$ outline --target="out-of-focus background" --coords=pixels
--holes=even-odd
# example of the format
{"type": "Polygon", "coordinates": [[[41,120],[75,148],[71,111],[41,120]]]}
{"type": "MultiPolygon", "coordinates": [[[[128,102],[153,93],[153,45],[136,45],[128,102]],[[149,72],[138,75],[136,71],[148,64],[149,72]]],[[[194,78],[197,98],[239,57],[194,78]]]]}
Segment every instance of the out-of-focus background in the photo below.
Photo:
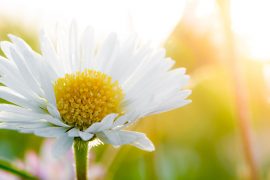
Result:
{"type": "MultiPolygon", "coordinates": [[[[121,37],[135,32],[143,39],[164,46],[167,50],[167,55],[176,60],[176,67],[186,67],[191,77],[190,87],[193,91],[191,98],[193,102],[187,106],[173,111],[145,118],[130,128],[145,132],[154,143],[157,151],[151,153],[142,151],[130,146],[124,146],[115,150],[112,146],[105,145],[96,147],[91,150],[91,166],[99,167],[91,171],[93,179],[168,180],[176,180],[180,179],[189,180],[220,180],[247,179],[249,175],[249,169],[246,162],[240,134],[241,130],[237,116],[239,110],[235,93],[238,89],[235,85],[240,82],[242,87],[239,94],[245,94],[246,106],[244,113],[251,119],[250,124],[252,131],[252,144],[261,179],[270,179],[270,62],[270,1],[264,0],[150,0],[82,1],[49,0],[45,1],[37,0],[0,0],[0,40],[7,40],[7,34],[11,33],[19,36],[26,40],[35,50],[39,51],[38,34],[40,27],[49,25],[59,21],[77,20],[80,26],[92,25],[102,35],[115,30],[121,37]],[[235,81],[237,72],[241,76],[240,81],[235,81]]],[[[44,139],[31,135],[18,133],[6,130],[0,130],[0,157],[24,165],[29,172],[38,171],[36,167],[43,167],[39,164],[48,164],[46,158],[50,148],[44,148],[44,139]]],[[[57,174],[56,170],[47,171],[38,169],[44,173],[57,174]]],[[[69,157],[61,160],[65,164],[72,163],[69,157]]],[[[0,171],[2,179],[8,178],[8,174],[0,171]]]]}

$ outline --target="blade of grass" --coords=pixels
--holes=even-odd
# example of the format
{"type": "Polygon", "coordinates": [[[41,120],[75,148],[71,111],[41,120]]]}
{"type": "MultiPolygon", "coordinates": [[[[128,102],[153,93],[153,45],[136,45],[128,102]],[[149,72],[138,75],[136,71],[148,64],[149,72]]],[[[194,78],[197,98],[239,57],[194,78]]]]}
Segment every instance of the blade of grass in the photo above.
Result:
{"type": "Polygon", "coordinates": [[[254,149],[253,136],[253,130],[251,124],[251,117],[249,113],[250,111],[248,105],[249,101],[248,100],[248,94],[244,76],[241,62],[237,55],[235,48],[234,34],[233,34],[231,25],[230,8],[230,0],[218,0],[221,13],[223,20],[225,33],[227,41],[227,52],[230,71],[234,89],[233,88],[235,98],[236,108],[236,114],[238,122],[238,126],[242,142],[246,163],[249,169],[250,179],[255,180],[260,179],[260,176],[256,156],[254,149]]]}
{"type": "Polygon", "coordinates": [[[0,169],[1,169],[17,176],[23,179],[35,180],[39,179],[38,178],[25,171],[18,168],[13,165],[9,162],[5,160],[1,159],[0,160],[0,169]]]}

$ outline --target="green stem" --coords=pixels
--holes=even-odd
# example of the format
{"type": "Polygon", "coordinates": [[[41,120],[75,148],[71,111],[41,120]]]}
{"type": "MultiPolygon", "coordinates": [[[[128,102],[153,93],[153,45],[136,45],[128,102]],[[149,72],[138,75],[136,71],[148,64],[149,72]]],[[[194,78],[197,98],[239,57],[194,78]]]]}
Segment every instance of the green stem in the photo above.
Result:
{"type": "Polygon", "coordinates": [[[88,146],[88,141],[84,141],[80,139],[82,138],[75,138],[74,143],[74,149],[75,165],[77,180],[87,180],[88,161],[88,153],[89,149],[88,146]]]}
{"type": "Polygon", "coordinates": [[[39,178],[35,177],[27,172],[23,170],[19,169],[13,165],[9,162],[5,161],[7,160],[0,159],[0,169],[2,169],[13,174],[22,178],[23,179],[36,180],[39,178]]]}

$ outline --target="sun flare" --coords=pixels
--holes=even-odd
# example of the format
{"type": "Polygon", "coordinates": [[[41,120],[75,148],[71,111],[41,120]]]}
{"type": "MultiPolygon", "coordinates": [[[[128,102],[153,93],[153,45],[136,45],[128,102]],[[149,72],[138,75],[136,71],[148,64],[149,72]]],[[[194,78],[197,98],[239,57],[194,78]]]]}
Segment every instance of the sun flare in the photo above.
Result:
{"type": "Polygon", "coordinates": [[[269,9],[270,7],[270,1],[264,0],[251,0],[247,1],[243,0],[237,0],[235,1],[231,1],[231,12],[232,26],[233,30],[242,41],[246,44],[247,48],[244,53],[257,60],[266,61],[270,60],[270,25],[269,21],[270,13],[269,9]]]}

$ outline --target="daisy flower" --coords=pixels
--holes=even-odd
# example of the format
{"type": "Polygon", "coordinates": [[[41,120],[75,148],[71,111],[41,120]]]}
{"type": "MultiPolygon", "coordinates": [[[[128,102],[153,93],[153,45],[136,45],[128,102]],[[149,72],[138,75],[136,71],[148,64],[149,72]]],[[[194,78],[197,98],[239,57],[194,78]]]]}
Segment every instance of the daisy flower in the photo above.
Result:
{"type": "Polygon", "coordinates": [[[6,57],[0,57],[0,82],[6,86],[0,86],[0,98],[5,99],[10,104],[0,104],[0,128],[17,130],[24,133],[31,133],[44,137],[55,137],[57,140],[53,149],[56,156],[65,153],[72,145],[80,147],[79,155],[87,152],[83,151],[84,142],[91,142],[91,146],[101,143],[108,143],[114,146],[120,146],[126,144],[130,144],[146,151],[154,151],[154,146],[144,133],[123,130],[128,126],[145,116],[159,113],[180,107],[191,102],[185,98],[192,92],[183,88],[187,85],[189,76],[185,75],[185,68],[172,69],[174,61],[166,56],[164,48],[153,48],[146,44],[139,43],[136,37],[131,37],[124,41],[120,41],[115,33],[110,34],[102,43],[96,41],[93,29],[89,27],[82,33],[78,33],[77,24],[73,23],[67,28],[56,28],[54,36],[49,36],[45,31],[41,32],[40,39],[41,54],[35,52],[21,39],[13,35],[9,35],[11,42],[1,41],[1,48],[6,57]]]}

